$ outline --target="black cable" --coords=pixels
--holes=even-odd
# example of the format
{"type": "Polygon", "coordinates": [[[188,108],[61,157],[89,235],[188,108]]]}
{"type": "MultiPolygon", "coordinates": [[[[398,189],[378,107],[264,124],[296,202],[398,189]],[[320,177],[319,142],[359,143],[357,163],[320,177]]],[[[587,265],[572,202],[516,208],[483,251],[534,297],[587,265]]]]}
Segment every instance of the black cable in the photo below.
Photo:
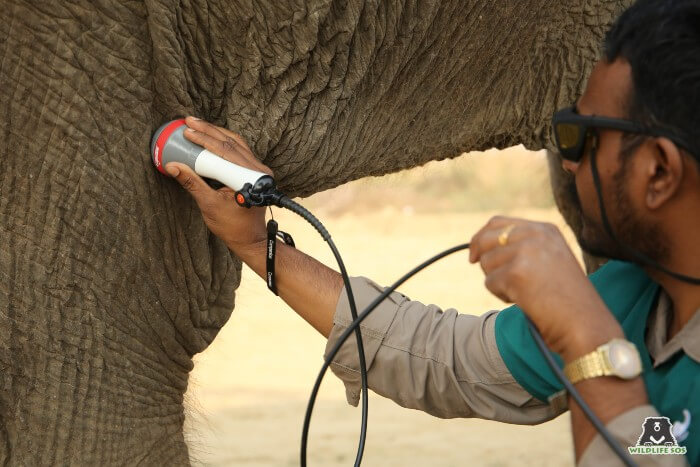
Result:
{"type": "MultiPolygon", "coordinates": [[[[358,318],[354,296],[346,269],[340,254],[326,229],[319,220],[304,207],[284,195],[275,200],[278,206],[291,210],[309,222],[321,235],[328,244],[336,258],[348,297],[351,314],[354,321],[358,318]]],[[[360,466],[365,446],[368,416],[368,398],[367,375],[365,356],[360,327],[358,326],[355,330],[360,367],[362,394],[361,430],[355,462],[356,467],[360,466]]],[[[308,436],[308,429],[314,404],[309,404],[307,408],[304,421],[304,429],[302,436],[300,454],[301,467],[306,467],[308,436]]]]}
{"type": "MultiPolygon", "coordinates": [[[[318,375],[309,401],[310,410],[312,410],[323,378],[333,359],[354,329],[358,328],[363,320],[385,299],[407,280],[418,272],[433,263],[452,253],[469,248],[469,244],[462,244],[447,250],[433,257],[411,270],[383,292],[375,299],[367,307],[349,326],[341,335],[336,343],[328,354],[318,375]]],[[[547,364],[560,380],[569,393],[579,405],[586,416],[607,443],[624,464],[631,467],[636,465],[629,457],[615,440],[584,400],[572,384],[568,380],[552,357],[537,329],[527,316],[526,317],[530,331],[547,364]]],[[[308,427],[305,423],[304,432],[308,432],[308,427]]]]}
{"type": "Polygon", "coordinates": [[[551,355],[540,333],[532,321],[526,316],[527,323],[534,340],[550,368],[582,410],[586,416],[596,429],[613,451],[626,466],[631,467],[637,466],[616,440],[612,436],[599,419],[592,411],[590,407],[584,402],[580,394],[574,387],[565,375],[551,355]]]}
{"type": "MultiPolygon", "coordinates": [[[[470,244],[458,245],[430,258],[408,272],[371,302],[363,312],[358,316],[348,275],[341,257],[328,232],[318,219],[302,206],[285,196],[280,196],[276,204],[297,213],[311,224],[328,243],[339,265],[348,297],[353,321],[341,335],[327,356],[314,384],[307,408],[303,427],[301,445],[301,466],[306,467],[306,456],[311,415],[324,376],[333,360],[351,333],[355,333],[357,341],[362,384],[362,413],[361,434],[354,467],[360,467],[365,444],[368,414],[367,372],[360,328],[362,321],[385,299],[407,280],[431,264],[455,252],[468,249],[470,244]]],[[[537,328],[527,316],[525,316],[531,334],[547,364],[599,433],[614,452],[626,466],[632,467],[637,466],[620,445],[615,440],[565,375],[551,355],[537,328]]],[[[594,154],[592,158],[593,176],[597,191],[603,220],[609,235],[616,241],[608,222],[603,205],[599,179],[594,154]]],[[[696,280],[666,270],[660,265],[655,266],[675,277],[679,276],[685,280],[696,280]]]]}
{"type": "MultiPolygon", "coordinates": [[[[418,272],[434,262],[444,257],[457,251],[463,250],[468,248],[470,244],[464,244],[450,249],[433,257],[412,270],[387,289],[374,300],[367,307],[352,323],[341,335],[337,343],[331,350],[324,362],[323,366],[317,377],[309,399],[306,412],[307,416],[304,421],[302,436],[302,465],[305,465],[305,454],[311,415],[323,378],[333,359],[350,334],[355,330],[359,329],[361,322],[391,293],[407,280],[418,272]]],[[[359,355],[363,355],[362,351],[359,355]]]]}

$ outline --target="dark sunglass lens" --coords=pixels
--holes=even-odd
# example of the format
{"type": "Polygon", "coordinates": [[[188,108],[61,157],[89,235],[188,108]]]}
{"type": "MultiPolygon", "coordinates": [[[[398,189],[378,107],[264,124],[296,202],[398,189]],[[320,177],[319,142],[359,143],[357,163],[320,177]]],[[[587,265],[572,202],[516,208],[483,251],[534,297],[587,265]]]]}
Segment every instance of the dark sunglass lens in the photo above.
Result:
{"type": "Polygon", "coordinates": [[[579,146],[582,135],[582,129],[579,125],[564,123],[558,123],[556,126],[556,132],[560,150],[567,151],[577,148],[579,146]]]}

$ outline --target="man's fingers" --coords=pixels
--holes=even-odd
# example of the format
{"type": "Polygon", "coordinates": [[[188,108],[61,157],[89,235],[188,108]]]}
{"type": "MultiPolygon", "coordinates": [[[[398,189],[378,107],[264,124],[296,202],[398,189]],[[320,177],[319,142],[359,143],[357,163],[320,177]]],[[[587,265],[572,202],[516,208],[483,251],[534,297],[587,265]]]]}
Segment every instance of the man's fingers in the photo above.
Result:
{"type": "Polygon", "coordinates": [[[523,223],[516,219],[508,219],[508,221],[499,219],[496,223],[491,223],[491,221],[472,238],[470,248],[470,262],[474,262],[479,261],[482,255],[496,248],[500,248],[514,243],[523,238],[526,228],[523,223]],[[505,245],[501,245],[502,237],[505,241],[505,245]]]}
{"type": "Polygon", "coordinates": [[[220,139],[231,138],[235,143],[239,144],[249,150],[251,150],[244,138],[240,135],[226,128],[217,126],[198,118],[189,116],[190,117],[186,117],[186,122],[189,127],[213,137],[220,139]]]}
{"type": "Polygon", "coordinates": [[[221,130],[221,128],[214,125],[204,120],[189,116],[185,118],[187,126],[194,129],[198,132],[202,133],[213,138],[220,140],[224,140],[226,136],[221,130]]]}
{"type": "Polygon", "coordinates": [[[503,267],[497,269],[485,276],[485,286],[490,292],[503,301],[507,303],[513,303],[517,300],[509,289],[508,274],[508,267],[503,267]]]}
{"type": "Polygon", "coordinates": [[[231,162],[241,164],[243,158],[237,150],[236,152],[236,143],[221,134],[220,139],[200,131],[193,128],[187,128],[184,133],[187,139],[203,147],[213,153],[231,162]]]}
{"type": "Polygon", "coordinates": [[[226,128],[221,127],[217,127],[221,133],[222,133],[233,140],[238,144],[242,146],[249,151],[252,152],[245,139],[240,135],[226,128]]]}
{"type": "Polygon", "coordinates": [[[166,165],[166,171],[182,185],[193,197],[200,207],[204,205],[204,201],[216,193],[206,182],[187,166],[183,164],[171,162],[166,165]]]}
{"type": "Polygon", "coordinates": [[[516,219],[503,216],[494,216],[480,229],[472,237],[470,241],[470,252],[469,259],[471,263],[478,261],[481,253],[483,253],[485,245],[483,245],[483,237],[489,232],[496,228],[501,228],[515,221],[516,219]]]}
{"type": "Polygon", "coordinates": [[[504,246],[499,246],[483,253],[480,258],[480,265],[485,274],[488,274],[497,269],[500,268],[508,263],[512,262],[520,248],[516,245],[511,244],[504,246]]]}
{"type": "Polygon", "coordinates": [[[185,137],[194,143],[199,145],[230,162],[271,175],[273,174],[270,168],[261,163],[252,153],[247,144],[241,136],[234,133],[229,130],[215,126],[202,120],[196,120],[191,117],[187,117],[186,121],[188,126],[184,133],[185,137]]]}
{"type": "Polygon", "coordinates": [[[225,128],[217,126],[203,120],[192,117],[187,117],[186,122],[189,127],[197,131],[220,141],[227,142],[232,147],[239,145],[249,151],[251,150],[243,137],[225,128]]]}

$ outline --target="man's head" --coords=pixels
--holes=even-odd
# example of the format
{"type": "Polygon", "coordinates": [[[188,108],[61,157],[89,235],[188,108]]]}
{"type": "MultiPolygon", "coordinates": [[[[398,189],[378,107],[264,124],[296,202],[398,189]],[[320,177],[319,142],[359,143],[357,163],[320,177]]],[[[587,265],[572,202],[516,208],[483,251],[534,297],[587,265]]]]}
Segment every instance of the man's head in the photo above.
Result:
{"type": "MultiPolygon", "coordinates": [[[[601,183],[605,210],[617,241],[659,263],[668,261],[672,245],[668,233],[681,225],[669,226],[682,210],[691,207],[700,208],[700,73],[700,2],[685,0],[640,0],[620,17],[608,34],[605,43],[605,57],[596,66],[576,110],[580,115],[609,117],[632,122],[640,131],[619,131],[614,124],[610,127],[590,128],[579,162],[563,161],[564,168],[575,174],[575,183],[571,188],[580,205],[583,228],[577,235],[582,247],[593,254],[622,259],[633,259],[605,231],[591,169],[594,155],[601,183]]],[[[697,217],[697,210],[686,215],[697,217]]]]}

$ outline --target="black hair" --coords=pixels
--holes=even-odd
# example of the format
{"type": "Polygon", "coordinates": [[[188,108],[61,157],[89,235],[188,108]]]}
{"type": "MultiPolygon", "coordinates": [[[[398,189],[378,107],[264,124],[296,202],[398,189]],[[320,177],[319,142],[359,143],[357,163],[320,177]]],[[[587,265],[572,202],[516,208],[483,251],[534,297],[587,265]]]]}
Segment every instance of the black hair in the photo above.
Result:
{"type": "MultiPolygon", "coordinates": [[[[612,62],[619,58],[625,59],[631,66],[633,87],[627,103],[627,118],[651,126],[659,126],[672,131],[685,141],[689,147],[683,148],[700,162],[700,0],[639,0],[618,18],[606,36],[604,47],[606,61],[612,62]]],[[[633,145],[638,138],[629,141],[633,145]]]]}

